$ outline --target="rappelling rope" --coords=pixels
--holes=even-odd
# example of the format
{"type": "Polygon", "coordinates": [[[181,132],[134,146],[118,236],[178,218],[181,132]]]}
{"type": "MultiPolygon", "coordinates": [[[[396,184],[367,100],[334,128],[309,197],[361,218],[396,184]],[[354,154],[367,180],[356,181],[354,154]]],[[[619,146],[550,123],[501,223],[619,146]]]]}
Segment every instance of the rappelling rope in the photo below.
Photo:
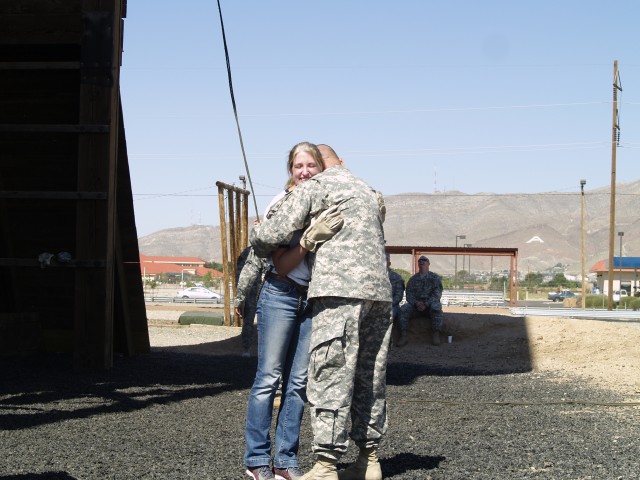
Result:
{"type": "Polygon", "coordinates": [[[242,136],[239,123],[236,104],[233,89],[230,62],[225,33],[220,3],[220,0],[217,0],[218,7],[225,54],[227,69],[229,87],[232,104],[241,148],[246,172],[250,187],[252,197],[256,214],[256,218],[260,218],[259,214],[251,177],[247,160],[242,136]]]}

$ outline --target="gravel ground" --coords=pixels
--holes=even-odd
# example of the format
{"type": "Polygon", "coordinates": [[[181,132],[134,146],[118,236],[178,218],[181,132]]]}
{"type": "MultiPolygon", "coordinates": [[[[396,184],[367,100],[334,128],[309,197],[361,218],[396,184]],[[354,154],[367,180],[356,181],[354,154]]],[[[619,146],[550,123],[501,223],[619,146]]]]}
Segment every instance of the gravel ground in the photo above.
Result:
{"type": "MultiPolygon", "coordinates": [[[[245,408],[256,365],[255,359],[229,355],[214,356],[157,348],[149,355],[116,358],[114,368],[109,372],[83,373],[73,371],[67,355],[0,358],[0,479],[244,479],[242,460],[245,408]]],[[[390,479],[598,479],[640,479],[640,403],[613,390],[596,388],[580,379],[537,372],[497,372],[456,368],[432,367],[418,363],[390,363],[388,373],[389,431],[380,453],[384,477],[390,479]]],[[[314,461],[310,452],[311,431],[305,414],[300,455],[303,468],[308,469],[314,461]]],[[[351,462],[355,455],[353,445],[343,463],[351,462]]]]}

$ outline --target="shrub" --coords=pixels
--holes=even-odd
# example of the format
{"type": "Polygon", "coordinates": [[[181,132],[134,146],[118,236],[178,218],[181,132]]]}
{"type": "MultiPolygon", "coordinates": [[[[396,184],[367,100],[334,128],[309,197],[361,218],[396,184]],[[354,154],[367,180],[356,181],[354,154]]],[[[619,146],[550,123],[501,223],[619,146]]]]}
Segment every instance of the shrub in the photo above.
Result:
{"type": "Polygon", "coordinates": [[[586,296],[585,305],[586,308],[607,308],[607,296],[591,294],[586,296]]]}
{"type": "Polygon", "coordinates": [[[632,302],[633,298],[634,297],[630,297],[626,296],[628,297],[622,297],[618,305],[618,308],[623,309],[629,309],[631,308],[629,304],[632,302]]]}

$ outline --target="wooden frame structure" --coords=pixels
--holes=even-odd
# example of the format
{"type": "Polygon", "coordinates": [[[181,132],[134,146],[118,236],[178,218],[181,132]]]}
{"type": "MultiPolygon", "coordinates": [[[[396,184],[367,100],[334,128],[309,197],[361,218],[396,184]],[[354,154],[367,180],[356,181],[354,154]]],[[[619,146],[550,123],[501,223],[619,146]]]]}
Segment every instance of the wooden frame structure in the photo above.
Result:
{"type": "Polygon", "coordinates": [[[412,274],[418,270],[418,266],[417,262],[420,255],[459,255],[482,256],[498,256],[502,257],[506,256],[510,258],[510,306],[513,307],[517,305],[516,300],[518,284],[518,248],[494,248],[472,247],[439,247],[417,246],[392,246],[386,245],[386,252],[390,254],[408,254],[412,255],[412,274]]]}
{"type": "Polygon", "coordinates": [[[25,349],[72,352],[76,369],[103,369],[112,367],[114,351],[131,354],[150,351],[123,119],[120,101],[119,82],[126,0],[4,0],[0,5],[0,203],[0,288],[6,294],[0,298],[0,321],[6,342],[0,342],[0,352],[12,353],[11,339],[19,341],[20,323],[26,318],[34,319],[41,334],[35,344],[25,349]]]}
{"type": "MultiPolygon", "coordinates": [[[[240,254],[248,245],[248,197],[250,192],[244,188],[241,188],[218,181],[216,185],[218,189],[218,198],[220,221],[220,233],[224,282],[224,324],[232,327],[231,316],[231,306],[230,302],[231,296],[235,298],[237,283],[237,274],[236,269],[237,259],[240,254]],[[225,193],[227,198],[227,208],[225,208],[225,193]]],[[[233,326],[241,326],[239,317],[234,316],[233,326]]]]}

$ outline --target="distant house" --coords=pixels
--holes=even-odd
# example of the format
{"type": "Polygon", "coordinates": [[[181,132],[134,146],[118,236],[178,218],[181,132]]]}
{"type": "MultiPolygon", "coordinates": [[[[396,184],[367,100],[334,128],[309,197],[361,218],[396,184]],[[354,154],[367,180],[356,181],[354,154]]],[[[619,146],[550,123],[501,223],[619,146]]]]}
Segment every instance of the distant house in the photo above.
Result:
{"type": "Polygon", "coordinates": [[[143,281],[149,281],[156,280],[160,274],[167,274],[170,283],[177,283],[181,281],[195,276],[202,277],[209,273],[213,278],[224,277],[223,273],[217,270],[205,267],[206,261],[196,257],[156,256],[151,256],[140,254],[140,268],[143,281]]]}
{"type": "MultiPolygon", "coordinates": [[[[640,290],[639,274],[640,266],[640,257],[613,257],[613,290],[625,289],[629,295],[633,295],[640,290]]],[[[597,274],[596,282],[598,289],[605,294],[608,294],[608,278],[609,264],[608,259],[599,261],[592,266],[589,271],[597,274]]]]}

